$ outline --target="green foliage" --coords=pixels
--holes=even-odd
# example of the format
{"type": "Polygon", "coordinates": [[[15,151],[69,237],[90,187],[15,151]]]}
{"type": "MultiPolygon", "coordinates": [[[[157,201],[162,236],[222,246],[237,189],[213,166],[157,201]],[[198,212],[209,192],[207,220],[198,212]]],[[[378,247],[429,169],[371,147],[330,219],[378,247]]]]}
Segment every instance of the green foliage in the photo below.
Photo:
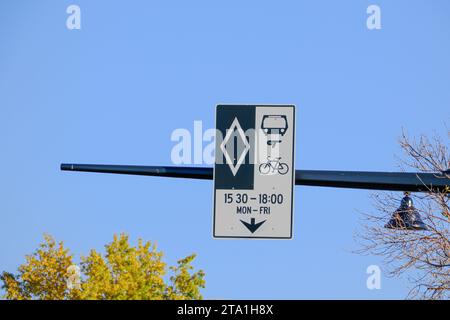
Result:
{"type": "Polygon", "coordinates": [[[88,256],[81,259],[81,274],[76,285],[68,286],[68,281],[71,276],[69,267],[73,265],[73,258],[61,242],[57,244],[51,236],[45,235],[44,241],[32,255],[26,257],[26,263],[20,266],[17,275],[5,272],[0,275],[0,279],[6,292],[4,298],[18,300],[41,299],[55,300],[70,299],[103,300],[113,300],[134,299],[138,300],[187,299],[202,299],[200,289],[205,287],[204,272],[200,270],[195,272],[191,264],[196,255],[191,255],[178,261],[177,266],[170,267],[171,274],[168,281],[165,281],[168,266],[162,261],[163,253],[157,250],[156,246],[148,242],[143,242],[140,238],[136,247],[130,246],[128,234],[114,235],[113,241],[105,246],[105,256],[92,249],[88,256]]]}

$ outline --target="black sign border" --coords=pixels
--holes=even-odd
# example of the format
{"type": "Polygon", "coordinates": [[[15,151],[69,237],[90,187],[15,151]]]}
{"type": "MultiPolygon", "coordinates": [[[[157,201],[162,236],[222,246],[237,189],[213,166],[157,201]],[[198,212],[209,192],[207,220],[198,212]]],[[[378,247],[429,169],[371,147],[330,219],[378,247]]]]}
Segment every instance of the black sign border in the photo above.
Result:
{"type": "MultiPolygon", "coordinates": [[[[291,107],[293,110],[293,127],[292,156],[292,160],[291,189],[291,214],[290,233],[289,237],[278,237],[256,236],[218,236],[215,234],[216,218],[216,200],[215,177],[215,164],[214,162],[213,173],[213,216],[212,233],[214,239],[248,239],[263,240],[265,239],[292,240],[293,238],[294,210],[294,198],[295,176],[295,145],[296,106],[293,104],[228,104],[216,104],[215,121],[215,126],[217,129],[217,109],[221,106],[233,106],[252,107],[256,109],[258,107],[291,107]]],[[[216,159],[216,154],[213,158],[216,159]]]]}

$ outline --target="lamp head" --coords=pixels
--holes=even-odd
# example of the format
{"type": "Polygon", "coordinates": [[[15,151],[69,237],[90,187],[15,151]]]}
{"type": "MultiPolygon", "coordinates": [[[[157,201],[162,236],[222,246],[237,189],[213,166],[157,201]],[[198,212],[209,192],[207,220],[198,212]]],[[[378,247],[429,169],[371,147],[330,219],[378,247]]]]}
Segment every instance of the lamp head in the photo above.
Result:
{"type": "Polygon", "coordinates": [[[389,222],[385,226],[386,228],[404,230],[427,230],[428,228],[422,220],[419,213],[413,204],[413,201],[408,192],[405,192],[399,208],[394,212],[392,217],[389,222]]]}

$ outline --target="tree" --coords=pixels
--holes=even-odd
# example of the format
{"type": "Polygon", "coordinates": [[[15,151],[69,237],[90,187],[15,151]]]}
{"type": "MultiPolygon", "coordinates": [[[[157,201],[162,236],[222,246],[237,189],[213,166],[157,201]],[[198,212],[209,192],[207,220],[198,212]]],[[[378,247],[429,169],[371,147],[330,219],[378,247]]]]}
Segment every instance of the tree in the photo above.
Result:
{"type": "Polygon", "coordinates": [[[5,271],[0,277],[4,284],[6,291],[5,299],[26,300],[34,298],[38,299],[53,300],[65,299],[69,294],[66,284],[66,271],[72,264],[72,257],[64,247],[62,242],[57,244],[52,237],[48,235],[44,235],[44,241],[35,252],[34,254],[26,257],[26,263],[18,267],[19,275],[14,275],[5,271]]]}
{"type": "MultiPolygon", "coordinates": [[[[408,275],[408,279],[412,285],[407,298],[440,299],[448,299],[450,294],[450,222],[449,201],[450,189],[439,192],[428,188],[428,192],[414,194],[414,205],[428,229],[423,231],[413,230],[402,230],[385,228],[385,225],[399,205],[401,197],[397,194],[391,193],[378,193],[373,195],[375,212],[364,214],[362,229],[357,235],[361,245],[357,252],[382,256],[388,275],[393,276],[408,275]]],[[[450,178],[449,165],[449,148],[439,136],[429,138],[423,135],[418,139],[410,139],[404,133],[400,140],[400,146],[406,154],[406,159],[401,161],[401,169],[410,169],[421,172],[442,173],[445,177],[450,178]]]]}
{"type": "Polygon", "coordinates": [[[6,292],[4,298],[25,300],[32,299],[47,299],[51,300],[74,299],[87,299],[92,300],[103,299],[131,299],[146,300],[179,299],[202,299],[200,289],[205,287],[204,274],[202,270],[194,272],[191,264],[196,255],[191,255],[178,261],[177,265],[169,268],[172,274],[166,282],[167,265],[162,261],[163,253],[157,250],[155,245],[139,239],[136,247],[130,246],[128,234],[114,235],[113,241],[105,246],[105,255],[92,249],[88,256],[81,259],[81,269],[73,264],[73,257],[61,242],[57,243],[50,235],[44,235],[44,241],[34,253],[26,257],[26,263],[20,266],[16,275],[4,271],[0,277],[3,283],[3,288],[6,292]]]}

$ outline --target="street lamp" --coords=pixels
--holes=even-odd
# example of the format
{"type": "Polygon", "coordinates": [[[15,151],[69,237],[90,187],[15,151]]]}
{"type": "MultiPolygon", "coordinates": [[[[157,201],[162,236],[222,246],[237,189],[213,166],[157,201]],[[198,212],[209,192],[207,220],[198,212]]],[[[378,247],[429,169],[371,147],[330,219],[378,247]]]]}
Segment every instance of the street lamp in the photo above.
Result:
{"type": "Polygon", "coordinates": [[[425,224],[422,220],[419,213],[415,207],[414,207],[412,199],[409,192],[405,192],[399,208],[394,212],[392,217],[385,227],[390,229],[413,230],[429,230],[425,224]]]}

